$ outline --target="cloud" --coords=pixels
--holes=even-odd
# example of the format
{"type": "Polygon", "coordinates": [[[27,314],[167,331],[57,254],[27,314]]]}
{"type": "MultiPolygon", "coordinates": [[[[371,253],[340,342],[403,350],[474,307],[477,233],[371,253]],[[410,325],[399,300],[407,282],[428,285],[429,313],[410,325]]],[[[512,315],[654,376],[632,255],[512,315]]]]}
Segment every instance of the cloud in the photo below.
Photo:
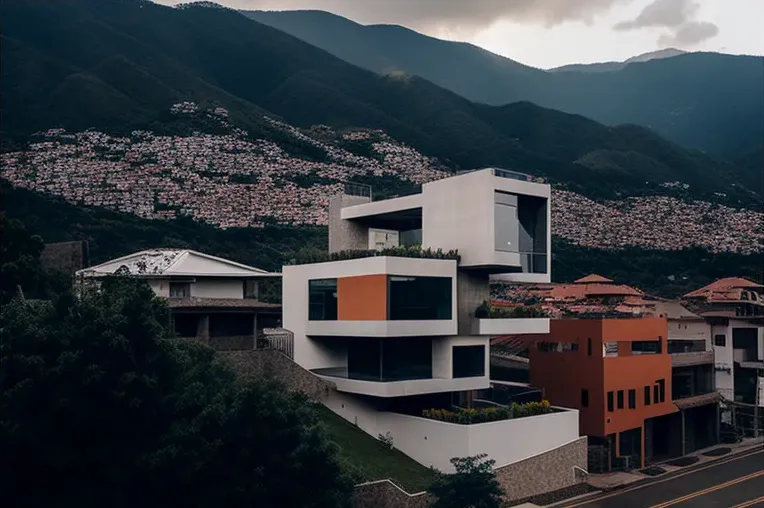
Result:
{"type": "Polygon", "coordinates": [[[697,44],[705,40],[715,37],[719,32],[718,26],[709,22],[689,22],[680,27],[674,34],[662,34],[657,42],[663,47],[682,46],[689,46],[697,44]]]}
{"type": "Polygon", "coordinates": [[[635,19],[621,22],[615,25],[615,30],[629,30],[647,27],[678,27],[694,17],[700,5],[694,1],[682,0],[655,0],[654,2],[646,6],[635,19]]]}
{"type": "Polygon", "coordinates": [[[699,1],[691,0],[655,0],[644,8],[634,20],[627,20],[617,23],[613,28],[617,31],[623,31],[654,27],[670,29],[659,37],[658,44],[663,47],[672,46],[691,46],[716,36],[719,32],[718,26],[709,22],[696,20],[700,5],[699,1]]]}
{"type": "MultiPolygon", "coordinates": [[[[614,5],[628,3],[633,0],[215,0],[238,9],[263,9],[282,10],[305,9],[326,10],[365,24],[399,24],[415,29],[423,30],[445,28],[466,30],[484,28],[500,20],[509,20],[553,26],[566,21],[578,21],[591,22],[596,15],[606,12],[614,5]]],[[[177,3],[170,0],[158,0],[163,3],[177,3]]]]}

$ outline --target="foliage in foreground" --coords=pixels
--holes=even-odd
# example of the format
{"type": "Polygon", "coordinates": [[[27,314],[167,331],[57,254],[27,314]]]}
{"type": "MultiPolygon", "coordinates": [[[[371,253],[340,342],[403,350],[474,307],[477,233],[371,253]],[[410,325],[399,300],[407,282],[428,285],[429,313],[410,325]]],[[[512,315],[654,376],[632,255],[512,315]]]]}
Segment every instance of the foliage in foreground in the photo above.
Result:
{"type": "Polygon", "coordinates": [[[347,506],[351,485],[341,470],[334,447],[325,440],[310,404],[301,396],[287,395],[275,385],[235,385],[234,374],[213,361],[213,352],[206,347],[167,340],[168,310],[147,285],[128,279],[105,282],[100,291],[86,290],[79,299],[67,293],[51,301],[12,299],[0,313],[0,440],[3,444],[3,464],[0,468],[0,499],[17,500],[27,506],[73,507],[266,506],[323,507],[347,506]]]}
{"type": "Polygon", "coordinates": [[[508,406],[471,409],[459,408],[458,412],[444,409],[427,409],[422,412],[422,416],[426,418],[450,423],[463,424],[473,424],[490,422],[546,414],[554,412],[555,410],[546,399],[541,402],[530,402],[522,404],[514,403],[508,406]]]}
{"type": "Polygon", "coordinates": [[[428,491],[437,499],[431,508],[497,508],[501,505],[504,492],[495,476],[493,469],[495,461],[486,459],[487,454],[481,454],[472,457],[452,458],[451,462],[456,470],[456,474],[439,476],[428,491]]]}

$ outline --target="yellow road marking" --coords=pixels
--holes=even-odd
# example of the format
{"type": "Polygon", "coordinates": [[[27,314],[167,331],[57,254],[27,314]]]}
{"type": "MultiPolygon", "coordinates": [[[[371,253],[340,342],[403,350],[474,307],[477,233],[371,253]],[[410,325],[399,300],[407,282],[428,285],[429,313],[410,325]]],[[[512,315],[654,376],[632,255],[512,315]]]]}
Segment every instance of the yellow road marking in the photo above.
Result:
{"type": "Polygon", "coordinates": [[[764,504],[764,496],[763,496],[756,499],[744,502],[740,504],[734,506],[731,508],[747,508],[755,505],[759,503],[760,503],[764,504]]]}
{"type": "Polygon", "coordinates": [[[594,503],[630,492],[670,481],[691,474],[715,467],[762,453],[764,453],[764,449],[750,453],[744,452],[737,456],[727,458],[720,461],[716,461],[709,464],[692,470],[677,474],[667,478],[646,483],[645,484],[617,491],[607,495],[587,500],[583,500],[576,504],[570,505],[566,505],[565,508],[575,508],[589,504],[594,503]]]}
{"type": "Polygon", "coordinates": [[[692,493],[676,499],[653,506],[650,508],[664,508],[690,500],[728,487],[734,485],[762,476],[764,476],[764,471],[759,471],[733,480],[698,491],[692,493]]]}

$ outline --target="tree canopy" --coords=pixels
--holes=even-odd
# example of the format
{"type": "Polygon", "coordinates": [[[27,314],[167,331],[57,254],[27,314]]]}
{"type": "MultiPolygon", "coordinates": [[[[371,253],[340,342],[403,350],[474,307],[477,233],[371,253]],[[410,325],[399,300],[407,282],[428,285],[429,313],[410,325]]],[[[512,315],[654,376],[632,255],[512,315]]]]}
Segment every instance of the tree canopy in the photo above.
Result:
{"type": "Polygon", "coordinates": [[[261,506],[332,507],[347,505],[352,484],[341,470],[334,447],[326,441],[311,404],[302,396],[284,393],[277,385],[234,383],[234,374],[214,361],[214,353],[204,346],[179,342],[168,337],[168,308],[144,282],[121,278],[106,282],[98,288],[82,289],[78,297],[68,292],[49,301],[14,298],[0,312],[0,437],[3,459],[0,474],[0,498],[20,506],[73,507],[261,506]]]}
{"type": "Polygon", "coordinates": [[[503,490],[497,480],[493,468],[495,460],[487,460],[487,454],[481,454],[471,457],[455,457],[450,460],[456,470],[455,474],[447,475],[440,475],[428,491],[437,499],[431,508],[499,508],[502,503],[503,490]]]}

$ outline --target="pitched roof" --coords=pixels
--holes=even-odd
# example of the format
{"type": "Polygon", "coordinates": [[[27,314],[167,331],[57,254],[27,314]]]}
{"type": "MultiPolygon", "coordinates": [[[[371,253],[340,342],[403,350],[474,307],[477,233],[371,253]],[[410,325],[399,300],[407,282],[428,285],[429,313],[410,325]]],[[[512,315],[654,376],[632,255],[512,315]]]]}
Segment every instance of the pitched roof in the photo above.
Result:
{"type": "Polygon", "coordinates": [[[188,249],[152,249],[138,252],[78,271],[76,275],[91,276],[100,276],[121,273],[140,277],[195,276],[238,277],[277,277],[281,274],[272,273],[253,267],[188,249]]]}
{"type": "Polygon", "coordinates": [[[685,298],[707,298],[712,296],[716,293],[721,293],[734,292],[734,290],[746,288],[751,289],[760,289],[764,288],[764,285],[758,284],[746,279],[738,277],[729,277],[727,278],[720,279],[701,288],[684,295],[685,298]]]}
{"type": "Polygon", "coordinates": [[[613,280],[604,277],[597,274],[591,274],[576,280],[575,279],[574,284],[602,283],[612,283],[613,280]]]}

